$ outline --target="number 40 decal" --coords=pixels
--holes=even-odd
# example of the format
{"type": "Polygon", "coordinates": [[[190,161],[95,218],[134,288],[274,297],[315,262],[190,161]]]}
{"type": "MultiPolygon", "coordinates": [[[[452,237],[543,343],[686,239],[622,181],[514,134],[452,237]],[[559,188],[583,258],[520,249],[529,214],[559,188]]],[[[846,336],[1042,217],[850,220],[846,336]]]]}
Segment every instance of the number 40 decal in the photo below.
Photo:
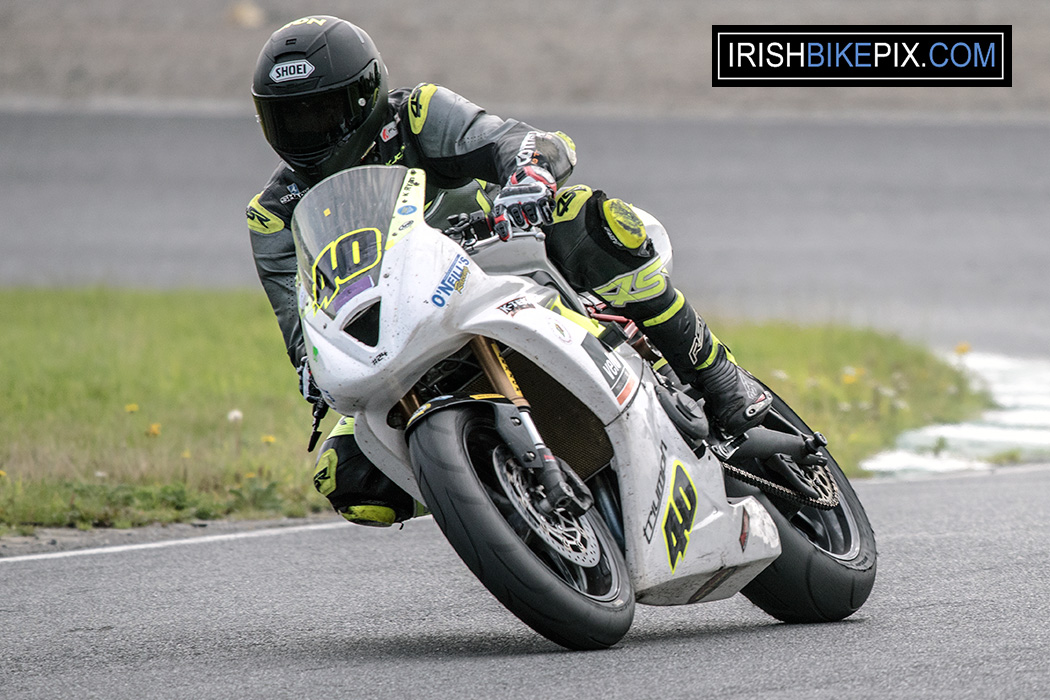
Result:
{"type": "Polygon", "coordinates": [[[314,300],[321,308],[327,308],[345,285],[374,267],[378,264],[382,256],[381,233],[376,228],[365,228],[346,233],[330,243],[318,254],[313,267],[313,290],[314,300]]]}
{"type": "Polygon", "coordinates": [[[670,568],[673,573],[678,563],[684,556],[689,543],[689,535],[692,528],[697,509],[696,490],[691,478],[680,461],[674,460],[675,470],[663,526],[669,559],[670,568]]]}

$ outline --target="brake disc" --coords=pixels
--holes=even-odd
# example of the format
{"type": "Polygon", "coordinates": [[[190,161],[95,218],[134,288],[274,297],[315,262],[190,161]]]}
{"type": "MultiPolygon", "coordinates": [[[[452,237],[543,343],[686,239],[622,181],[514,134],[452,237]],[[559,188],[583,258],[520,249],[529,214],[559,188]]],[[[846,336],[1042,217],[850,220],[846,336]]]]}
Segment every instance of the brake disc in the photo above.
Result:
{"type": "Polygon", "coordinates": [[[532,485],[529,471],[518,463],[506,448],[500,446],[493,452],[493,465],[498,479],[509,500],[529,527],[541,540],[562,557],[582,567],[591,568],[599,563],[601,553],[597,538],[591,525],[586,519],[573,517],[562,509],[557,509],[549,515],[542,513],[533,503],[533,492],[539,487],[532,485]]]}

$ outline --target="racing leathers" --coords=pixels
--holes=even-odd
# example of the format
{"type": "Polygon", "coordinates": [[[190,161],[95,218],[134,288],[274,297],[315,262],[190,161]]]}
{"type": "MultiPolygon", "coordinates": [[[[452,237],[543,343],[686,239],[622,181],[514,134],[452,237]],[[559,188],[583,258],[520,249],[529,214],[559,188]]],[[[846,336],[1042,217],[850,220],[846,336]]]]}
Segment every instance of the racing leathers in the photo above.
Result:
{"type": "MultiPolygon", "coordinates": [[[[770,402],[767,392],[732,363],[732,358],[684,297],[672,285],[643,224],[629,204],[582,185],[557,190],[545,227],[548,256],[578,292],[590,293],[637,323],[683,381],[695,384],[715,408],[715,417],[732,431],[758,420],[770,402]]],[[[441,229],[451,214],[490,209],[502,186],[531,179],[524,171],[552,177],[551,190],[564,185],[576,163],[575,145],[565,134],[539,131],[524,123],[494,116],[446,88],[424,83],[412,89],[402,88],[390,92],[388,119],[360,164],[399,164],[426,172],[426,220],[441,229]]],[[[291,362],[298,367],[306,353],[299,321],[295,286],[296,260],[290,225],[293,209],[314,183],[283,162],[246,208],[257,272],[277,317],[291,362]]],[[[355,443],[352,418],[343,417],[322,446],[314,476],[315,486],[347,520],[361,524],[388,525],[422,513],[421,506],[369,462],[355,443]]]]}

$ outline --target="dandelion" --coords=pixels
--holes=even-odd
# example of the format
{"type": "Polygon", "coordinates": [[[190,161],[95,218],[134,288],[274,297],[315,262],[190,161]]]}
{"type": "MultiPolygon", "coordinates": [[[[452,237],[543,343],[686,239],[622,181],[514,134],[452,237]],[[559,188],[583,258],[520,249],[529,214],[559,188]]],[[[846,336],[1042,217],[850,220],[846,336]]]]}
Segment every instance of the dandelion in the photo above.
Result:
{"type": "Polygon", "coordinates": [[[161,423],[151,423],[145,434],[149,437],[156,437],[160,435],[161,431],[161,423]]]}
{"type": "Polygon", "coordinates": [[[969,353],[972,349],[970,343],[964,341],[957,344],[955,347],[954,351],[956,355],[961,357],[969,353]]]}
{"type": "Polygon", "coordinates": [[[242,437],[242,427],[243,413],[238,409],[234,408],[228,412],[227,417],[228,422],[233,426],[234,440],[234,449],[235,457],[239,457],[241,451],[242,437]]]}
{"type": "Polygon", "coordinates": [[[190,459],[193,457],[189,449],[185,450],[181,453],[181,458],[184,459],[190,459]]]}
{"type": "Polygon", "coordinates": [[[139,411],[139,405],[136,403],[130,403],[126,404],[124,408],[127,413],[134,413],[139,411]]]}
{"type": "Polygon", "coordinates": [[[257,476],[255,472],[248,472],[244,474],[244,479],[252,479],[257,477],[255,476],[257,476]]]}
{"type": "Polygon", "coordinates": [[[6,471],[2,470],[0,470],[0,479],[8,477],[6,471]]]}
{"type": "Polygon", "coordinates": [[[262,435],[261,440],[264,444],[269,445],[276,443],[276,437],[272,435],[262,435]]]}
{"type": "Polygon", "coordinates": [[[860,376],[864,375],[864,370],[849,366],[842,368],[842,382],[848,386],[857,382],[860,376]]]}

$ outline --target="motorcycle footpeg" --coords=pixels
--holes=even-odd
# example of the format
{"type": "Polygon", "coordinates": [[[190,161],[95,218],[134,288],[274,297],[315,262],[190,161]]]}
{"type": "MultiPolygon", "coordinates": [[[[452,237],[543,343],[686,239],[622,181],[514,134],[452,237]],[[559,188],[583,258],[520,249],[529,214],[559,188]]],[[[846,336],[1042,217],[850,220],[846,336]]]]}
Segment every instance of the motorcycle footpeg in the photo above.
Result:
{"type": "Polygon", "coordinates": [[[805,439],[804,443],[805,447],[809,453],[801,462],[805,466],[826,466],[828,462],[826,457],[820,453],[820,449],[827,446],[828,442],[825,436],[819,432],[814,432],[813,435],[805,439]]]}

